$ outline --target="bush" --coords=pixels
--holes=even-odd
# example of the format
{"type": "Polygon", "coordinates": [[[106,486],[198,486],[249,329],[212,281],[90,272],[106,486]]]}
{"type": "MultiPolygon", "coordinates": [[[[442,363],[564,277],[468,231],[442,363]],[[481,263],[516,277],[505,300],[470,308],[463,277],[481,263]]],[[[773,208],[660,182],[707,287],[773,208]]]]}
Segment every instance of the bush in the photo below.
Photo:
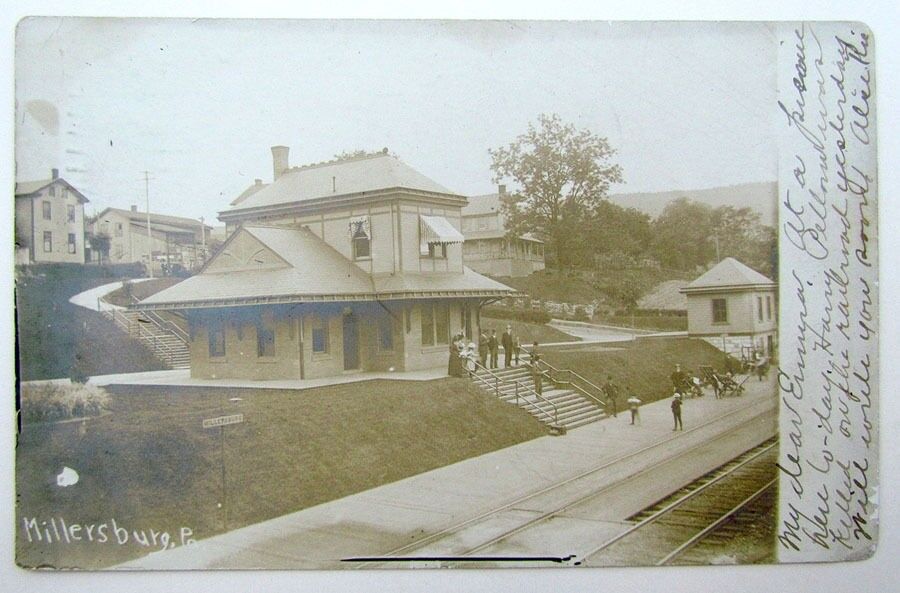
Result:
{"type": "Polygon", "coordinates": [[[542,310],[522,309],[515,309],[492,307],[484,307],[481,311],[482,316],[490,318],[501,319],[506,319],[538,324],[546,324],[550,322],[551,318],[550,314],[542,310]]]}
{"type": "Polygon", "coordinates": [[[23,422],[27,423],[48,422],[99,415],[109,407],[110,397],[103,388],[94,385],[78,383],[69,384],[59,383],[44,383],[42,384],[23,384],[21,391],[21,411],[23,422]]]}
{"type": "Polygon", "coordinates": [[[38,263],[21,266],[17,266],[17,272],[21,275],[43,276],[56,279],[77,278],[83,279],[90,278],[109,278],[113,279],[124,278],[137,278],[146,276],[145,266],[141,263],[108,264],[101,265],[70,263],[38,263]]]}

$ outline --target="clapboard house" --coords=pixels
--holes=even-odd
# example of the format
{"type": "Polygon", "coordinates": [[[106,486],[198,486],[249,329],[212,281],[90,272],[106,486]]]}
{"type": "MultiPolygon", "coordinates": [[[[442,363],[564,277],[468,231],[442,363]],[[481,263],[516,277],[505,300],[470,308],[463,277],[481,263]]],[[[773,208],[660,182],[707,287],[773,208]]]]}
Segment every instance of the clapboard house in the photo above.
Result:
{"type": "Polygon", "coordinates": [[[464,246],[464,257],[467,264],[476,271],[495,277],[523,277],[545,268],[544,243],[532,234],[511,235],[508,231],[501,201],[506,194],[506,185],[499,185],[497,193],[469,197],[469,204],[462,210],[462,231],[466,239],[464,246]]]}
{"type": "Polygon", "coordinates": [[[15,228],[17,248],[16,263],[23,264],[53,262],[85,263],[85,238],[84,205],[88,200],[84,195],[59,175],[58,169],[53,168],[49,178],[40,180],[17,182],[15,188],[15,228]]]}
{"type": "Polygon", "coordinates": [[[192,378],[291,379],[319,378],[361,371],[413,371],[447,365],[451,336],[459,331],[477,340],[481,304],[510,295],[514,290],[464,267],[460,216],[467,199],[436,183],[386,152],[292,168],[288,166],[288,147],[273,147],[274,182],[257,187],[218,216],[228,229],[226,242],[196,275],[141,302],[140,308],[172,310],[185,316],[189,326],[192,378]]]}

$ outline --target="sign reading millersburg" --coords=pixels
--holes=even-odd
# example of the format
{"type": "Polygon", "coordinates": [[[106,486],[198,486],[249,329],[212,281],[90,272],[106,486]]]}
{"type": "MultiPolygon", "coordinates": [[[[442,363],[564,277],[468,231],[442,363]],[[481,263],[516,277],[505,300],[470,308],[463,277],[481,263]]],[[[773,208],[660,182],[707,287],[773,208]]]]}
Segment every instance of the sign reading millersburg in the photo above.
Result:
{"type": "Polygon", "coordinates": [[[203,420],[202,423],[203,428],[210,428],[240,423],[244,422],[244,418],[243,414],[237,414],[233,415],[223,416],[203,420]]]}

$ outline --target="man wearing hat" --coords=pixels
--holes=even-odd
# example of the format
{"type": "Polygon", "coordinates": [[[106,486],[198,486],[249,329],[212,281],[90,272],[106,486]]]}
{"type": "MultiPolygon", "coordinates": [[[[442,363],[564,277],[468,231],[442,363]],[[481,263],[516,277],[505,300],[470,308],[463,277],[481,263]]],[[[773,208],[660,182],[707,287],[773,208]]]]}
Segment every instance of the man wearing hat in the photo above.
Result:
{"type": "Polygon", "coordinates": [[[683,430],[682,417],[682,396],[676,389],[672,400],[671,407],[674,419],[674,427],[672,431],[683,430]]]}
{"type": "Polygon", "coordinates": [[[507,368],[511,366],[513,351],[513,347],[512,330],[511,325],[508,324],[501,338],[501,344],[504,350],[504,368],[507,368]]]}

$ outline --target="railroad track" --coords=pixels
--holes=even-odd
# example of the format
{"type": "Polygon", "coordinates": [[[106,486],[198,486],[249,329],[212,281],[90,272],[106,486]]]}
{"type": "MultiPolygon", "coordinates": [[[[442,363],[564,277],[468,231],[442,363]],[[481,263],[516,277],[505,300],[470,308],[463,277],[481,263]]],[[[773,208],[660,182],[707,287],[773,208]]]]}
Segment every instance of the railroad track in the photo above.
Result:
{"type": "MultiPolygon", "coordinates": [[[[677,435],[659,441],[645,448],[618,459],[599,465],[567,480],[561,481],[434,533],[395,549],[378,558],[345,559],[349,562],[357,562],[355,568],[368,568],[389,562],[407,561],[414,563],[424,559],[414,553],[429,545],[479,523],[484,523],[506,511],[557,491],[562,491],[577,481],[588,479],[611,466],[656,449],[666,447],[677,435]]],[[[468,558],[476,558],[477,554],[517,534],[554,518],[581,505],[587,504],[626,481],[639,479],[651,474],[660,467],[682,456],[687,457],[693,452],[688,450],[673,458],[665,459],[636,472],[619,482],[601,487],[581,496],[571,499],[524,522],[471,546],[464,552],[453,558],[440,558],[444,562],[465,564],[468,558]]],[[[680,434],[685,435],[721,422],[760,404],[756,402],[722,415],[680,434]]],[[[745,421],[745,425],[772,413],[772,409],[766,408],[745,421]]],[[[710,443],[730,438],[731,434],[726,432],[711,438],[710,443]]],[[[583,559],[570,556],[565,559],[567,564],[581,564],[583,559]]]]}
{"type": "Polygon", "coordinates": [[[662,565],[674,563],[706,563],[717,546],[727,543],[736,536],[764,511],[765,507],[753,506],[760,501],[771,503],[777,486],[777,440],[771,439],[676,492],[649,508],[628,519],[635,525],[587,553],[575,563],[593,566],[616,565],[662,565]]]}

